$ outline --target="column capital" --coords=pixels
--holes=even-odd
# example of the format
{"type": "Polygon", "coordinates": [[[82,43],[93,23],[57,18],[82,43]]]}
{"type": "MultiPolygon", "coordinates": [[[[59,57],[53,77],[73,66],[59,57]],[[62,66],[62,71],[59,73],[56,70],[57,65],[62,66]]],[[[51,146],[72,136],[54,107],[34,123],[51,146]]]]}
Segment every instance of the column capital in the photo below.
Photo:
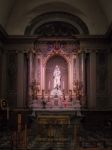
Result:
{"type": "Polygon", "coordinates": [[[28,51],[29,53],[36,54],[38,52],[33,48],[29,48],[28,51]]]}

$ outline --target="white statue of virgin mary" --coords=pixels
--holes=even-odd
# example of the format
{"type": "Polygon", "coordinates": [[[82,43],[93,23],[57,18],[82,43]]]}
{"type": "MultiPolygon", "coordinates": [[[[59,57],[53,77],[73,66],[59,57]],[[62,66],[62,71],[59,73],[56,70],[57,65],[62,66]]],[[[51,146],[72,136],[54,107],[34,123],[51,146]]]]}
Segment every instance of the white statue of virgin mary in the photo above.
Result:
{"type": "Polygon", "coordinates": [[[60,89],[61,85],[61,73],[60,69],[58,65],[56,65],[53,73],[53,85],[54,89],[60,89]]]}
{"type": "Polygon", "coordinates": [[[61,73],[60,69],[58,65],[56,65],[54,69],[53,76],[53,90],[51,91],[51,95],[55,97],[57,97],[62,96],[61,85],[61,73]]]}

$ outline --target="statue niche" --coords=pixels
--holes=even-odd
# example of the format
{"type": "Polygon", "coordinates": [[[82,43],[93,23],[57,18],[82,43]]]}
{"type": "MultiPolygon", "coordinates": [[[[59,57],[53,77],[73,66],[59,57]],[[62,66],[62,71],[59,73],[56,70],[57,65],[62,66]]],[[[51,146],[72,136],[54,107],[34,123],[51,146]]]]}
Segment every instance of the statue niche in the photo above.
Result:
{"type": "Polygon", "coordinates": [[[68,91],[68,65],[66,61],[63,57],[59,55],[54,55],[56,56],[53,56],[50,58],[49,59],[47,62],[46,66],[45,79],[45,86],[46,94],[49,90],[51,93],[51,95],[54,95],[54,92],[56,95],[56,93],[60,95],[62,95],[62,92],[64,89],[66,94],[68,91]]]}

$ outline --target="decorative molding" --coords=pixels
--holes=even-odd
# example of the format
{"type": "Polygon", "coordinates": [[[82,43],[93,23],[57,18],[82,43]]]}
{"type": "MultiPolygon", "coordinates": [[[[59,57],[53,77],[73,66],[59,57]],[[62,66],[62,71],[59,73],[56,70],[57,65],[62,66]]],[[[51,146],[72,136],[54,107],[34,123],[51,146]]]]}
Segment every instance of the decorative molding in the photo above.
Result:
{"type": "Polygon", "coordinates": [[[68,42],[66,38],[66,40],[63,40],[59,38],[59,39],[52,40],[50,39],[46,41],[46,38],[45,41],[41,40],[38,40],[34,41],[34,47],[35,53],[42,53],[46,55],[46,54],[51,52],[51,51],[56,54],[60,53],[61,55],[60,51],[61,52],[62,49],[63,53],[68,53],[69,55],[69,53],[73,54],[77,52],[80,48],[80,45],[79,40],[75,39],[68,39],[68,42]]]}
{"type": "MultiPolygon", "coordinates": [[[[2,43],[11,44],[24,44],[28,43],[31,44],[37,39],[45,40],[45,38],[40,37],[42,36],[32,35],[8,35],[4,28],[0,25],[0,38],[2,43]]],[[[99,43],[104,44],[104,43],[108,45],[108,47],[111,42],[111,40],[109,40],[110,38],[111,32],[109,32],[110,34],[107,34],[108,32],[107,33],[103,35],[83,35],[67,36],[61,36],[61,38],[63,41],[66,40],[72,40],[77,39],[81,42],[83,42],[96,43],[96,40],[98,44],[99,43]]],[[[51,39],[54,40],[54,37],[53,36],[49,36],[51,37],[47,38],[47,40],[51,39]]],[[[57,39],[56,37],[55,40],[57,39]]]]}
{"type": "Polygon", "coordinates": [[[50,52],[45,55],[43,55],[44,57],[43,63],[44,67],[45,65],[50,58],[54,56],[61,56],[66,60],[69,65],[70,61],[71,63],[70,54],[68,54],[61,49],[58,50],[54,49],[50,51],[50,52]]]}

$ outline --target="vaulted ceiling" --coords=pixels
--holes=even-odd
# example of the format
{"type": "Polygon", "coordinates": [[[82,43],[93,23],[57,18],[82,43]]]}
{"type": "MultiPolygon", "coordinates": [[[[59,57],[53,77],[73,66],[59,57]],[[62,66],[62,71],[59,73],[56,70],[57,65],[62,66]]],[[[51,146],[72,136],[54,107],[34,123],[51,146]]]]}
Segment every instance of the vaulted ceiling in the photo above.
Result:
{"type": "Polygon", "coordinates": [[[94,35],[95,34],[105,34],[111,24],[112,20],[112,0],[64,0],[0,0],[0,23],[9,35],[23,35],[27,26],[31,24],[32,20],[40,15],[51,12],[63,12],[71,14],[76,16],[80,18],[87,26],[90,34],[94,35]]]}

